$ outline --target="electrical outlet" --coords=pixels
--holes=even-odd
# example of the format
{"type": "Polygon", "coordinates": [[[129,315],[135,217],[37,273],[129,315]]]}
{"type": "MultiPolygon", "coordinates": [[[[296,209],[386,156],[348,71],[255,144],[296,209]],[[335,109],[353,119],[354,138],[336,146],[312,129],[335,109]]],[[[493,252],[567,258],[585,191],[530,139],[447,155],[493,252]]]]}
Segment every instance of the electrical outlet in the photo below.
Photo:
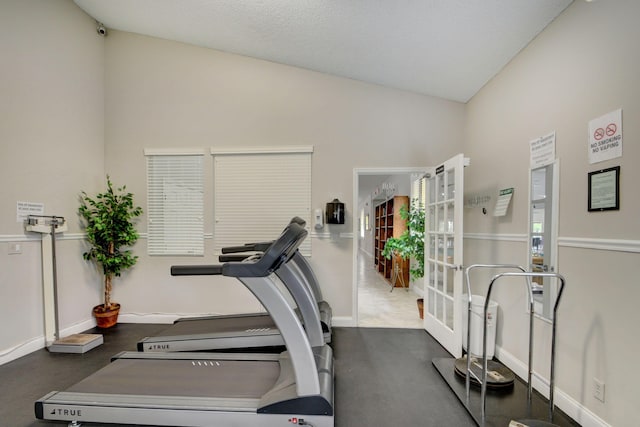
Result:
{"type": "Polygon", "coordinates": [[[20,254],[22,253],[22,247],[20,243],[16,243],[12,242],[10,244],[9,242],[8,253],[9,255],[20,254]]]}
{"type": "Polygon", "coordinates": [[[594,377],[593,380],[593,391],[594,397],[604,403],[605,399],[605,383],[602,381],[594,377]]]}

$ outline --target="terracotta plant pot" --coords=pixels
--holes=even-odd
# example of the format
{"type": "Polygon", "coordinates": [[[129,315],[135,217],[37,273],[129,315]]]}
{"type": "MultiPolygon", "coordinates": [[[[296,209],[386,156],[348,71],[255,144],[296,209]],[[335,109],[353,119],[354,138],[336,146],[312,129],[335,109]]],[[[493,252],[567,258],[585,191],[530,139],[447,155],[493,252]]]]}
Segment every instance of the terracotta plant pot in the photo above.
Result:
{"type": "Polygon", "coordinates": [[[419,298],[418,300],[417,298],[417,304],[419,312],[419,315],[420,319],[423,319],[424,311],[424,300],[423,298],[419,298]]]}
{"type": "Polygon", "coordinates": [[[110,310],[105,310],[104,305],[98,305],[93,308],[93,313],[96,319],[97,327],[105,329],[112,327],[117,323],[118,316],[120,308],[120,304],[114,302],[110,310]]]}

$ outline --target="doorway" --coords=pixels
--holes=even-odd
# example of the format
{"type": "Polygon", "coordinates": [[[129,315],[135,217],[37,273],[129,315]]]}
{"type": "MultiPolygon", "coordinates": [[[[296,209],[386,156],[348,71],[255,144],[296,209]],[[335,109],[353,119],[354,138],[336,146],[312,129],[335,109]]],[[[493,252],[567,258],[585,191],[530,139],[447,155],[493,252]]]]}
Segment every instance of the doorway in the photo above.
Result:
{"type": "Polygon", "coordinates": [[[406,288],[398,287],[392,288],[389,280],[379,273],[375,263],[374,236],[376,225],[374,215],[375,206],[396,195],[411,196],[412,181],[425,173],[426,168],[354,168],[354,207],[356,207],[356,216],[354,220],[353,271],[353,304],[354,322],[356,326],[371,327],[423,328],[423,322],[420,318],[416,300],[423,295],[423,280],[406,284],[406,288]]]}

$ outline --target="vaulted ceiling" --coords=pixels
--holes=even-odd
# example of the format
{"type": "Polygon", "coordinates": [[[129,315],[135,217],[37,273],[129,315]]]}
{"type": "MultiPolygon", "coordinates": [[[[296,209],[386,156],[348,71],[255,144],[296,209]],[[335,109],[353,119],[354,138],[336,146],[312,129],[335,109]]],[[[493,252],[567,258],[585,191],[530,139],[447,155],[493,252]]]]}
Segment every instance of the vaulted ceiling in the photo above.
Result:
{"type": "Polygon", "coordinates": [[[353,79],[466,103],[521,50],[573,1],[571,0],[271,0],[74,0],[77,5],[108,28],[192,44],[353,79]]]}

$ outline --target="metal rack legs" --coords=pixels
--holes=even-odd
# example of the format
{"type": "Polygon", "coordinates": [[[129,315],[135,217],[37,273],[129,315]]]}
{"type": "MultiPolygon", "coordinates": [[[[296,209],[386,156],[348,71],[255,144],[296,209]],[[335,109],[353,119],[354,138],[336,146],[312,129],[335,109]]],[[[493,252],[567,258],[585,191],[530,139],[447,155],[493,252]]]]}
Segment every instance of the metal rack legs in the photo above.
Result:
{"type": "Polygon", "coordinates": [[[553,278],[560,280],[561,284],[556,297],[553,312],[552,327],[550,368],[549,389],[549,410],[548,417],[550,422],[553,422],[554,408],[554,390],[556,341],[557,319],[557,311],[564,287],[565,283],[565,279],[561,274],[554,273],[512,272],[508,272],[498,274],[492,278],[488,288],[484,307],[483,342],[483,363],[481,387],[481,398],[482,404],[481,413],[483,425],[486,418],[487,370],[488,372],[487,349],[487,314],[490,297],[494,284],[500,279],[504,277],[521,277],[526,278],[530,311],[529,359],[528,376],[528,409],[531,410],[531,389],[532,363],[533,325],[534,308],[533,303],[533,295],[531,281],[532,277],[553,278]]]}
{"type": "MultiPolygon", "coordinates": [[[[470,271],[481,268],[486,269],[513,269],[518,270],[521,272],[526,272],[525,268],[521,266],[513,264],[475,264],[465,268],[465,273],[467,293],[467,350],[467,373],[465,383],[467,407],[470,403],[470,378],[472,374],[479,383],[483,383],[482,379],[478,378],[471,370],[471,358],[469,357],[471,345],[471,329],[472,307],[472,297],[470,281],[470,271]]],[[[486,324],[487,310],[489,298],[487,297],[484,309],[484,315],[485,321],[484,328],[485,334],[487,326],[486,324]]],[[[486,366],[486,356],[482,366],[486,366]]],[[[484,420],[484,409],[481,416],[484,420]]],[[[531,334],[532,323],[530,326],[530,338],[531,334]]],[[[530,400],[530,390],[529,388],[528,397],[530,400]]],[[[531,360],[529,360],[529,366],[531,366],[531,360]]],[[[484,400],[483,401],[483,408],[485,407],[484,400]]],[[[483,339],[486,343],[486,338],[483,339]]],[[[486,380],[486,375],[484,379],[486,380]]]]}

